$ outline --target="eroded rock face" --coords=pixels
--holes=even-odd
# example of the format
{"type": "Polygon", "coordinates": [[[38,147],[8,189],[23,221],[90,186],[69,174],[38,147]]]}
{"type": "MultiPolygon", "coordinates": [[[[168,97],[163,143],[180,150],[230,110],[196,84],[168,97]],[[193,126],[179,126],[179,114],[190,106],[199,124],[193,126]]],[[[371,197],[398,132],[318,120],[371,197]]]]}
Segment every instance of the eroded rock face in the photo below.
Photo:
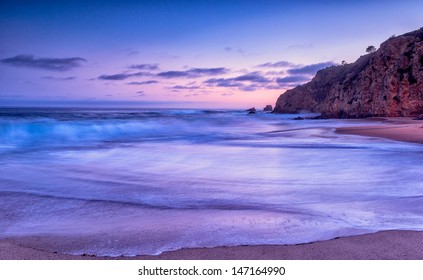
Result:
{"type": "Polygon", "coordinates": [[[423,114],[423,28],[397,37],[393,37],[382,43],[378,51],[360,57],[355,63],[338,66],[333,66],[319,71],[310,82],[287,91],[279,97],[276,103],[274,113],[296,113],[303,110],[320,113],[327,118],[359,118],[375,116],[386,117],[415,116],[423,114]]]}

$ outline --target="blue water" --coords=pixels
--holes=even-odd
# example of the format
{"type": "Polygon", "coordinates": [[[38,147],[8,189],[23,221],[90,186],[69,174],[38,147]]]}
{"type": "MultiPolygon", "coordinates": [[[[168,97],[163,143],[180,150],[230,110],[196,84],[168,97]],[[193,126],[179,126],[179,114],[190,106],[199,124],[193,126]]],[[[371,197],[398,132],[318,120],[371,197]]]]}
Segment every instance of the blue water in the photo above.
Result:
{"type": "Polygon", "coordinates": [[[154,254],[185,247],[207,247],[245,244],[293,244],[390,229],[423,229],[423,146],[377,138],[335,134],[335,127],[375,124],[367,121],[341,120],[293,120],[296,115],[278,115],[263,113],[248,115],[243,111],[217,110],[69,109],[0,109],[0,238],[11,238],[40,249],[76,254],[82,253],[113,256],[122,255],[154,254]]]}

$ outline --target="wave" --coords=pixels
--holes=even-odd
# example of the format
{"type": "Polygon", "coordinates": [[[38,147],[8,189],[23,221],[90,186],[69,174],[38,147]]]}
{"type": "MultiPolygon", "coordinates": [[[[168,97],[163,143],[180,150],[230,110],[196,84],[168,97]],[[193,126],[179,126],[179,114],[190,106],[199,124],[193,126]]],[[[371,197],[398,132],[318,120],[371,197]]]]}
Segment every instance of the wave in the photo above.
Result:
{"type": "Polygon", "coordinates": [[[246,117],[245,113],[240,111],[206,110],[159,110],[155,111],[123,110],[44,110],[12,110],[0,109],[0,151],[21,148],[27,148],[69,146],[90,146],[102,143],[129,143],[147,141],[166,141],[183,140],[197,142],[205,142],[219,140],[241,139],[255,134],[254,131],[246,131],[244,127],[246,122],[253,123],[261,119],[254,120],[246,117]]]}

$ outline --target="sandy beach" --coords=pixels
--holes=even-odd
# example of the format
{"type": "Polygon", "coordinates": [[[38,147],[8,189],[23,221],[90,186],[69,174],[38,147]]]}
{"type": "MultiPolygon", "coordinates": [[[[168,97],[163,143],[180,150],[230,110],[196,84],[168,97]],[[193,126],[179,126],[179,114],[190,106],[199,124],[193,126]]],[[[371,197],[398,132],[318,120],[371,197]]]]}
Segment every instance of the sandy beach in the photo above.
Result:
{"type": "Polygon", "coordinates": [[[295,245],[267,245],[204,248],[182,249],[170,252],[166,252],[157,256],[144,256],[112,258],[91,256],[77,256],[43,251],[21,246],[10,240],[6,240],[0,241],[0,259],[5,260],[127,260],[131,259],[140,260],[211,260],[215,259],[230,260],[270,260],[274,259],[289,260],[403,260],[423,260],[423,232],[419,231],[409,231],[393,230],[355,236],[343,237],[331,240],[295,245]]]}
{"type": "MultiPolygon", "coordinates": [[[[295,245],[264,245],[224,247],[182,249],[163,253],[157,256],[143,255],[132,257],[99,257],[92,255],[74,255],[38,250],[35,243],[31,246],[34,238],[10,239],[0,240],[0,260],[7,260],[104,260],[126,260],[130,259],[149,260],[170,260],[174,259],[181,260],[197,260],[220,259],[225,260],[260,259],[313,260],[373,260],[415,259],[423,260],[423,231],[388,230],[368,234],[336,238],[335,239],[295,245]]],[[[417,143],[423,143],[423,121],[409,118],[385,118],[383,119],[370,119],[364,120],[375,124],[351,127],[344,127],[336,129],[336,133],[359,135],[371,137],[380,137],[398,141],[403,141],[417,143]]]]}
{"type": "Polygon", "coordinates": [[[352,127],[347,127],[337,128],[335,132],[342,134],[349,134],[373,137],[378,137],[390,139],[392,140],[409,142],[423,144],[423,120],[415,120],[411,118],[383,118],[381,119],[371,118],[367,121],[381,121],[381,124],[375,125],[358,126],[352,127]]]}

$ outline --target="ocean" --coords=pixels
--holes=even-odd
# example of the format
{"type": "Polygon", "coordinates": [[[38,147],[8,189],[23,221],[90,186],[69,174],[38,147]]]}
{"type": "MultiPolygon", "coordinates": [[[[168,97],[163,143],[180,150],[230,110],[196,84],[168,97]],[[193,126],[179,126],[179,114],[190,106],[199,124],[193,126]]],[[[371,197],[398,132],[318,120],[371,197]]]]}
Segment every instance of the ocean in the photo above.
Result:
{"type": "Polygon", "coordinates": [[[0,112],[0,239],[8,238],[39,249],[74,254],[93,254],[101,256],[130,256],[142,254],[156,254],[181,248],[268,244],[297,244],[389,229],[423,230],[423,146],[377,138],[337,134],[335,127],[373,124],[358,120],[294,120],[299,115],[280,115],[261,112],[250,116],[243,110],[124,109],[32,108],[2,108],[0,112]]]}

